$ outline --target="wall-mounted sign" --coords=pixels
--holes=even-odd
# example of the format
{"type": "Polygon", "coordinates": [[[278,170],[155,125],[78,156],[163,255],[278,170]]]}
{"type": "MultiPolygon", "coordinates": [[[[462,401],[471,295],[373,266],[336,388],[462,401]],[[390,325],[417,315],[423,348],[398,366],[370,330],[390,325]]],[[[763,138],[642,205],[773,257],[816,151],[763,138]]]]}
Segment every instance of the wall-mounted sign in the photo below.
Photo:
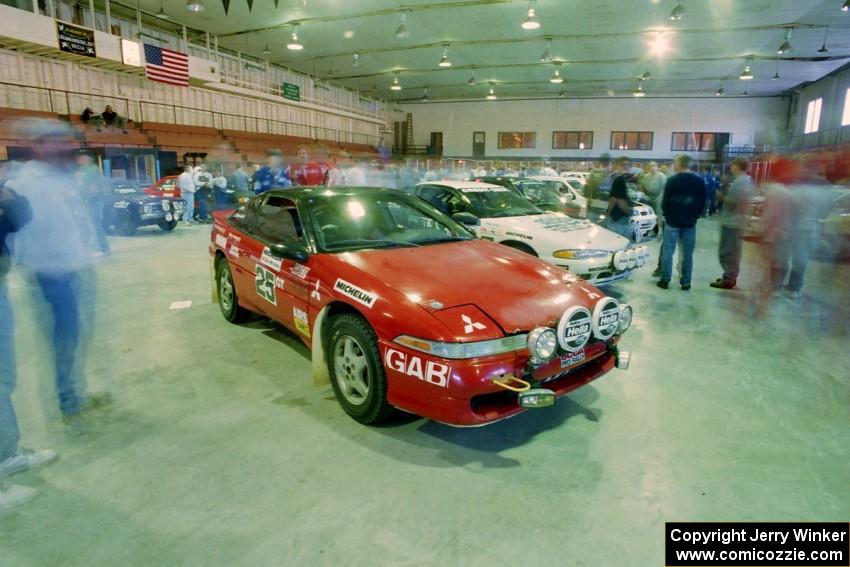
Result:
{"type": "Polygon", "coordinates": [[[122,54],[122,60],[125,65],[141,67],[143,65],[141,55],[141,48],[138,42],[122,38],[121,42],[122,54]]]}
{"type": "Polygon", "coordinates": [[[58,44],[60,51],[83,56],[95,58],[96,56],[94,31],[90,29],[77,26],[63,22],[56,21],[57,28],[58,44]]]}
{"type": "Polygon", "coordinates": [[[296,101],[300,101],[300,85],[288,83],[284,82],[282,86],[282,95],[285,99],[296,101]]]}

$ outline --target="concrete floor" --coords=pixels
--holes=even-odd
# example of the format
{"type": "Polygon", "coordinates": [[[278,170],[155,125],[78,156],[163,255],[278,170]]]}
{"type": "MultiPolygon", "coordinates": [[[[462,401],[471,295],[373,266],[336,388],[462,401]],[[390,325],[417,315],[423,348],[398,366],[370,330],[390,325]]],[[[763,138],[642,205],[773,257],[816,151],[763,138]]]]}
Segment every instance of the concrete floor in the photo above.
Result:
{"type": "MultiPolygon", "coordinates": [[[[47,347],[33,323],[34,307],[26,282],[18,275],[11,284],[18,321],[19,388],[15,397],[26,445],[53,447],[62,454],[59,463],[15,478],[40,490],[40,497],[25,507],[0,515],[0,563],[3,567],[90,566],[424,565],[646,566],[663,564],[664,521],[847,520],[850,498],[850,362],[847,337],[824,332],[822,322],[839,294],[828,282],[850,277],[847,271],[812,265],[809,296],[800,302],[778,299],[762,321],[747,316],[747,290],[725,293],[706,287],[719,274],[715,257],[716,225],[701,222],[693,291],[655,289],[649,268],[615,289],[636,308],[636,321],[622,343],[634,354],[630,371],[616,371],[560,401],[557,406],[480,429],[456,429],[408,416],[381,427],[359,426],[340,410],[329,388],[311,385],[309,353],[291,335],[267,321],[240,327],[227,324],[209,299],[207,253],[208,227],[179,228],[173,235],[145,229],[135,238],[113,238],[114,256],[99,263],[95,325],[86,363],[90,389],[113,391],[117,404],[96,416],[92,434],[69,437],[57,421],[47,347]],[[169,310],[172,301],[192,300],[190,309],[169,310]]],[[[753,287],[752,269],[741,286],[753,287]]]]}

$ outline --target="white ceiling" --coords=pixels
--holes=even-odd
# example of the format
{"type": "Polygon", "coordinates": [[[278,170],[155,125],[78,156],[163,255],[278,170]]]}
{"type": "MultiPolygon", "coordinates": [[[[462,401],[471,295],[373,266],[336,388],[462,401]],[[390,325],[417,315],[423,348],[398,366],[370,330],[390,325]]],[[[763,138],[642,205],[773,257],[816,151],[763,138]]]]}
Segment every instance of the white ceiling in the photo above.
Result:
{"type": "MultiPolygon", "coordinates": [[[[232,0],[229,15],[225,16],[221,0],[205,0],[207,9],[199,14],[186,12],[184,0],[166,0],[162,3],[172,20],[219,36],[219,46],[264,58],[260,53],[267,40],[273,52],[270,61],[388,100],[421,100],[426,86],[431,99],[483,98],[491,82],[500,97],[556,96],[563,90],[570,96],[627,96],[638,86],[638,78],[647,70],[653,77],[642,85],[648,96],[712,96],[724,79],[726,94],[775,95],[827,74],[850,61],[850,13],[839,10],[844,0],[683,0],[687,15],[678,23],[668,18],[677,0],[537,0],[536,10],[542,27],[531,32],[520,27],[528,8],[528,0],[280,0],[276,10],[273,0],[256,0],[250,13],[245,0],[232,0]],[[539,62],[547,37],[552,37],[552,56],[563,63],[560,70],[567,82],[557,86],[548,81],[555,67],[539,62]],[[647,45],[663,29],[671,48],[663,58],[651,57],[647,45]],[[285,49],[294,22],[300,22],[299,34],[305,49],[299,53],[285,49]],[[791,26],[793,52],[778,59],[776,50],[791,26]],[[410,37],[398,40],[394,33],[405,10],[410,37]],[[448,44],[452,68],[438,68],[443,44],[448,44]],[[737,77],[749,61],[756,79],[742,82],[737,77]],[[405,89],[396,93],[389,89],[395,72],[405,89]],[[827,24],[829,54],[819,54],[827,24]],[[360,66],[352,68],[352,54],[360,53],[360,66]],[[478,84],[470,88],[466,83],[473,74],[478,84]],[[778,68],[780,79],[771,80],[778,68]]],[[[160,0],[140,0],[142,10],[152,14],[160,10],[160,0]]]]}

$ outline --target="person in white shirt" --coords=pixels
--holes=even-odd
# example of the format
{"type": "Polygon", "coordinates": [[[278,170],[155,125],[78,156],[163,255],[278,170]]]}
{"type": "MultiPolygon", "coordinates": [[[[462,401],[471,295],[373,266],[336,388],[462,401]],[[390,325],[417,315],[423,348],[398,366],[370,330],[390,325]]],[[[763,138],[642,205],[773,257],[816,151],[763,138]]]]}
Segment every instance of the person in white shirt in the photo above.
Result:
{"type": "Polygon", "coordinates": [[[332,158],[329,163],[328,169],[326,175],[325,185],[330,187],[343,185],[344,181],[344,175],[337,165],[336,158],[332,158]]]}
{"type": "Polygon", "coordinates": [[[193,169],[191,165],[186,165],[183,172],[178,178],[178,185],[180,189],[182,199],[186,200],[186,205],[184,221],[187,226],[193,222],[194,214],[194,206],[196,186],[194,182],[193,169]]]}
{"type": "Polygon", "coordinates": [[[540,176],[546,176],[557,177],[558,175],[557,171],[551,167],[551,163],[547,162],[544,167],[540,171],[540,176]]]}
{"type": "Polygon", "coordinates": [[[365,169],[362,164],[358,162],[357,164],[345,170],[343,176],[346,186],[353,187],[361,187],[367,185],[365,169]]]}

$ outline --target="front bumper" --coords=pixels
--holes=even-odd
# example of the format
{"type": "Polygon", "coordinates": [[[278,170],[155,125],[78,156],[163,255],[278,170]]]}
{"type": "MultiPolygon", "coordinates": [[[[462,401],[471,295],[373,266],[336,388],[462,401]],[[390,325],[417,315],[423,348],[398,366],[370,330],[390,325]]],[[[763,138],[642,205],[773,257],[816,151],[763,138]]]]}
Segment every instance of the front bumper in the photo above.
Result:
{"type": "Polygon", "coordinates": [[[638,267],[622,270],[616,270],[613,266],[612,260],[613,254],[607,257],[578,260],[567,260],[551,257],[545,260],[580,277],[585,280],[598,286],[611,284],[628,278],[638,267]]]}
{"type": "MultiPolygon", "coordinates": [[[[527,411],[519,405],[517,393],[505,389],[493,381],[508,375],[520,377],[538,387],[550,389],[558,398],[600,377],[617,366],[619,335],[606,342],[595,340],[584,347],[580,361],[573,355],[562,369],[562,357],[555,357],[548,364],[532,369],[527,366],[528,356],[519,352],[487,358],[463,360],[432,359],[434,361],[451,367],[450,379],[447,386],[443,388],[387,368],[389,384],[388,397],[391,404],[404,410],[453,426],[483,426],[527,411]]],[[[410,356],[422,358],[426,364],[431,358],[409,350],[410,356]]],[[[390,343],[381,347],[401,350],[397,344],[390,343]]]]}

